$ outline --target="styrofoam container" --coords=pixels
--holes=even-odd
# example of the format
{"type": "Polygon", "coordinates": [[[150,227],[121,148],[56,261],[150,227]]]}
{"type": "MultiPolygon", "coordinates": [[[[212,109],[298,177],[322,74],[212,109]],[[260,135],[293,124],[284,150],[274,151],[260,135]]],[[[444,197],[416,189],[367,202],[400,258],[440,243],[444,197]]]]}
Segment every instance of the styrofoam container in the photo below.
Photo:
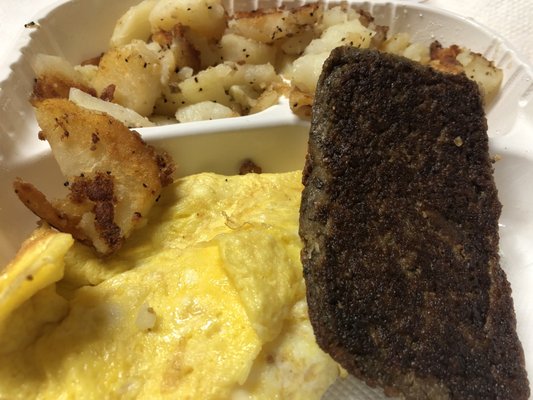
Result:
{"type": "MultiPolygon", "coordinates": [[[[524,348],[529,375],[533,378],[533,219],[533,83],[533,70],[501,37],[470,19],[411,2],[365,2],[355,3],[373,14],[379,24],[388,25],[391,32],[410,32],[414,41],[428,43],[438,39],[443,45],[460,44],[484,55],[505,71],[503,87],[495,102],[487,111],[491,152],[502,157],[495,165],[495,177],[503,210],[500,222],[501,263],[511,283],[518,322],[518,332],[524,348]]],[[[68,3],[63,0],[36,15],[34,20],[40,27],[27,30],[8,57],[13,62],[0,68],[0,183],[2,190],[0,201],[0,267],[6,264],[35,226],[36,218],[18,201],[10,185],[17,175],[34,184],[52,198],[61,194],[63,179],[46,143],[37,139],[38,127],[28,100],[34,77],[29,62],[36,53],[59,55],[76,64],[105,50],[116,20],[130,6],[139,0],[75,0],[68,3]]],[[[228,119],[145,128],[138,130],[148,142],[166,148],[174,157],[179,167],[178,176],[207,171],[229,174],[236,173],[242,160],[252,158],[267,172],[285,171],[303,168],[309,124],[297,118],[290,112],[286,99],[279,104],[256,115],[228,119]]],[[[337,382],[324,397],[328,399],[383,399],[381,391],[368,388],[353,377],[337,382]]],[[[299,1],[254,1],[236,0],[227,4],[230,11],[281,5],[301,5],[299,1]]]]}

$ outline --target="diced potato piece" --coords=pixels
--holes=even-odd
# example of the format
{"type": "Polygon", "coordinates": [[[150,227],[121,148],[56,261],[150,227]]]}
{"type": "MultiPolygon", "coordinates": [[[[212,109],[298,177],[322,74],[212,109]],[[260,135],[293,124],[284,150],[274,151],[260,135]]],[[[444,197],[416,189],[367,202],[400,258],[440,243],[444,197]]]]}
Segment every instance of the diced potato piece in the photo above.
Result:
{"type": "Polygon", "coordinates": [[[402,55],[407,58],[425,65],[430,61],[429,47],[420,43],[412,43],[404,50],[402,55]]]}
{"type": "Polygon", "coordinates": [[[389,29],[387,26],[377,25],[372,22],[371,24],[370,22],[369,28],[376,32],[375,34],[372,38],[371,47],[379,50],[387,38],[388,30],[389,29]]]}
{"type": "Polygon", "coordinates": [[[289,75],[293,85],[300,91],[311,95],[314,93],[322,68],[324,62],[334,48],[344,45],[350,45],[362,48],[368,48],[371,44],[372,38],[376,32],[363,26],[357,17],[359,14],[353,14],[351,19],[350,14],[339,8],[332,12],[328,17],[335,21],[344,20],[328,27],[319,38],[312,40],[305,50],[304,55],[294,61],[292,66],[292,70],[289,75]]]}
{"type": "Polygon", "coordinates": [[[272,85],[265,89],[262,93],[255,90],[249,86],[241,84],[230,87],[229,92],[232,98],[239,107],[242,115],[253,114],[262,111],[267,108],[278,103],[279,97],[284,93],[287,88],[285,84],[281,84],[272,85]]]}
{"type": "Polygon", "coordinates": [[[402,55],[405,50],[410,44],[410,35],[407,33],[397,33],[385,41],[382,45],[381,50],[385,52],[393,54],[402,55]]]}
{"type": "Polygon", "coordinates": [[[294,61],[290,77],[292,85],[304,92],[311,94],[315,92],[318,79],[322,71],[322,67],[324,62],[331,52],[324,52],[317,54],[306,54],[294,61]]]}
{"type": "Polygon", "coordinates": [[[249,114],[252,114],[260,112],[278,103],[279,98],[281,93],[273,87],[270,87],[263,92],[256,100],[249,110],[249,114]]]}
{"type": "Polygon", "coordinates": [[[268,64],[256,65],[247,64],[239,65],[231,62],[227,62],[202,71],[178,84],[180,90],[186,103],[191,104],[206,101],[213,101],[231,107],[232,103],[232,99],[228,91],[231,86],[240,84],[248,86],[258,92],[261,92],[274,82],[281,82],[281,78],[276,73],[272,65],[268,64]]]}
{"type": "Polygon", "coordinates": [[[359,20],[355,19],[339,24],[327,28],[318,39],[313,40],[305,50],[305,54],[317,54],[330,51],[339,46],[346,45],[355,46],[361,48],[367,48],[370,46],[372,37],[375,35],[375,32],[363,26],[359,20]]]}
{"type": "Polygon", "coordinates": [[[241,65],[231,62],[227,62],[202,71],[178,84],[183,100],[186,104],[193,104],[208,101],[216,102],[232,109],[238,109],[246,112],[249,106],[256,104],[245,97],[253,99],[256,98],[273,83],[281,83],[281,79],[277,74],[272,65],[268,64],[252,65],[254,64],[245,64],[241,65]]]}
{"type": "Polygon", "coordinates": [[[180,68],[189,67],[195,70],[199,70],[201,65],[201,57],[198,50],[187,40],[185,36],[183,36],[176,39],[172,45],[170,49],[174,52],[176,61],[176,68],[180,68]]]}
{"type": "Polygon", "coordinates": [[[191,77],[194,75],[194,71],[192,68],[188,67],[182,67],[177,71],[175,76],[177,82],[182,81],[191,77]]]}
{"type": "Polygon", "coordinates": [[[300,91],[296,86],[291,91],[289,97],[289,101],[291,109],[295,114],[303,118],[311,118],[312,105],[314,100],[314,94],[309,93],[300,91]]]}
{"type": "Polygon", "coordinates": [[[235,14],[234,18],[229,21],[228,26],[228,30],[233,33],[264,43],[272,43],[278,40],[298,33],[303,26],[313,25],[321,18],[323,10],[323,5],[316,4],[309,4],[289,10],[285,9],[276,9],[256,10],[249,12],[240,12],[235,14]]]}
{"type": "Polygon", "coordinates": [[[36,76],[39,77],[46,75],[54,75],[63,77],[65,80],[69,80],[74,82],[83,83],[83,76],[65,59],[61,57],[40,53],[33,59],[32,68],[36,76]]]}
{"type": "Polygon", "coordinates": [[[299,30],[288,10],[264,11],[258,10],[253,12],[243,13],[237,13],[234,19],[230,20],[228,26],[230,32],[264,43],[271,43],[278,39],[283,38],[299,30]]]}
{"type": "Polygon", "coordinates": [[[234,85],[229,88],[229,94],[235,103],[236,102],[240,107],[239,108],[241,109],[243,114],[247,114],[251,108],[255,105],[258,97],[259,97],[259,93],[249,86],[240,84],[242,85],[234,85]]]}
{"type": "Polygon", "coordinates": [[[157,3],[158,0],[145,0],[140,3],[128,9],[128,11],[120,17],[116,24],[110,40],[110,47],[117,47],[125,45],[136,39],[147,41],[151,34],[151,25],[149,19],[150,12],[157,3]]]}
{"type": "Polygon", "coordinates": [[[233,84],[236,67],[228,63],[224,63],[199,72],[198,74],[179,83],[178,86],[182,93],[184,100],[190,104],[206,101],[211,101],[228,106],[232,103],[230,97],[226,92],[226,88],[228,88],[233,84]]]}
{"type": "Polygon", "coordinates": [[[32,68],[36,76],[36,80],[33,88],[32,99],[35,100],[49,98],[68,98],[69,91],[70,87],[75,87],[88,92],[95,92],[83,74],[81,73],[65,59],[57,56],[42,54],[37,54],[32,63],[32,68]]]}
{"type": "Polygon", "coordinates": [[[176,113],[176,119],[180,122],[187,122],[207,120],[226,118],[239,116],[240,115],[230,108],[221,104],[211,101],[205,101],[179,108],[176,113]]]}
{"type": "Polygon", "coordinates": [[[220,54],[223,61],[232,61],[237,63],[258,64],[264,64],[269,63],[274,64],[276,59],[276,48],[271,45],[255,41],[229,32],[222,37],[219,44],[220,48],[220,54]]]}
{"type": "Polygon", "coordinates": [[[115,85],[114,101],[123,106],[131,109],[143,116],[147,116],[151,114],[156,100],[161,92],[161,67],[157,53],[151,50],[145,42],[136,40],[131,43],[121,47],[114,48],[103,55],[93,84],[99,94],[111,84],[115,85]]]}
{"type": "Polygon", "coordinates": [[[109,115],[120,121],[127,126],[135,128],[153,126],[155,125],[148,119],[140,115],[134,111],[117,104],[94,97],[76,88],[71,88],[70,91],[69,100],[70,100],[81,107],[91,110],[102,112],[104,112],[109,115]]]}
{"type": "Polygon", "coordinates": [[[461,52],[457,57],[457,59],[464,67],[464,73],[471,79],[477,83],[484,98],[485,104],[489,104],[495,97],[499,91],[503,78],[503,74],[502,70],[495,67],[493,63],[484,58],[482,55],[471,52],[463,48],[461,52]]]}
{"type": "Polygon", "coordinates": [[[303,5],[290,10],[292,19],[293,19],[295,24],[301,27],[307,26],[308,27],[313,25],[322,19],[324,11],[324,7],[322,3],[315,2],[303,5]]]}
{"type": "Polygon", "coordinates": [[[269,64],[265,64],[261,65],[246,65],[238,66],[233,80],[237,83],[244,83],[249,85],[255,90],[259,92],[264,90],[272,84],[281,83],[281,79],[277,74],[273,66],[269,64]]]}
{"type": "Polygon", "coordinates": [[[323,63],[333,49],[339,46],[346,45],[351,45],[366,48],[370,46],[372,38],[375,32],[363,26],[358,19],[352,19],[344,22],[333,25],[327,28],[318,39],[312,40],[305,50],[304,55],[293,62],[292,70],[289,76],[292,81],[293,86],[297,87],[300,91],[311,94],[315,91],[317,82],[321,72],[323,63]]]}
{"type": "Polygon", "coordinates": [[[89,64],[87,65],[78,65],[74,66],[74,69],[81,74],[83,81],[87,83],[90,87],[91,86],[93,81],[96,76],[98,70],[98,66],[89,64]]]}
{"type": "Polygon", "coordinates": [[[198,57],[199,63],[199,68],[204,69],[208,67],[215,66],[221,62],[221,57],[219,53],[218,41],[211,39],[198,35],[191,31],[185,32],[185,36],[187,40],[195,51],[198,57]]]}
{"type": "Polygon", "coordinates": [[[320,28],[323,30],[335,25],[342,24],[348,21],[353,20],[359,19],[360,15],[356,10],[350,7],[342,6],[337,6],[330,8],[323,11],[323,15],[320,24],[320,28]]]}
{"type": "Polygon", "coordinates": [[[162,87],[167,87],[171,81],[172,77],[174,76],[178,67],[175,53],[169,49],[161,49],[158,54],[159,54],[158,58],[161,66],[161,75],[160,79],[161,81],[162,87]]]}
{"type": "Polygon", "coordinates": [[[219,38],[223,33],[226,27],[227,21],[227,15],[223,6],[220,0],[159,0],[150,14],[149,19],[154,32],[159,30],[168,31],[172,30],[176,24],[188,27],[195,32],[208,38],[219,38]]]}

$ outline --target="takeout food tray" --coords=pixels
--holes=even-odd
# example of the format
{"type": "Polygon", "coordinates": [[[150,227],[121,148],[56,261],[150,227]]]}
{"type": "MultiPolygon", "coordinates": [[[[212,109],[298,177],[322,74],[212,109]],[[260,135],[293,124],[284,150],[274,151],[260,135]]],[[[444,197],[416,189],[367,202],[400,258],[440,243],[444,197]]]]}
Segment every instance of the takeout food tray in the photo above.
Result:
{"type": "MultiPolygon", "coordinates": [[[[500,223],[502,265],[511,283],[518,322],[518,333],[522,341],[529,369],[533,368],[533,303],[529,288],[533,286],[533,213],[530,200],[533,196],[533,119],[533,71],[504,39],[474,21],[440,10],[411,2],[351,2],[355,5],[371,12],[378,24],[390,26],[389,33],[410,32],[413,42],[429,43],[437,39],[444,45],[459,44],[482,54],[504,70],[503,89],[487,111],[491,151],[502,158],[495,165],[495,175],[503,210],[500,223]]],[[[38,128],[29,99],[34,77],[30,61],[38,53],[60,55],[75,65],[106,50],[116,19],[139,0],[76,0],[69,2],[62,1],[36,15],[33,20],[38,27],[27,29],[17,48],[9,56],[10,67],[0,70],[0,182],[3,192],[0,201],[0,267],[5,265],[34,227],[37,219],[17,200],[10,183],[18,176],[35,183],[50,197],[60,196],[63,179],[46,143],[37,139],[38,128]]],[[[170,125],[138,129],[146,141],[170,151],[178,166],[178,176],[208,171],[234,175],[243,159],[251,158],[267,172],[279,172],[303,168],[309,124],[292,114],[285,98],[280,103],[258,114],[228,119],[170,125]]],[[[383,397],[379,391],[370,389],[353,379],[347,379],[332,387],[325,397],[329,399],[342,398],[372,399],[383,397]]],[[[229,12],[284,5],[288,7],[302,5],[302,1],[253,1],[237,0],[225,2],[229,12]]]]}

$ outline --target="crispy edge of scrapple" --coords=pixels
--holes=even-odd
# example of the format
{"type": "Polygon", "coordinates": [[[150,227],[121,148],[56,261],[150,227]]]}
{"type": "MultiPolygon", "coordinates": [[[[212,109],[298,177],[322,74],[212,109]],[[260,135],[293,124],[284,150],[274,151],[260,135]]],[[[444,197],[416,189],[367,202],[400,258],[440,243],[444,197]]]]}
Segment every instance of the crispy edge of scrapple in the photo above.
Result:
{"type": "Polygon", "coordinates": [[[498,220],[501,208],[493,178],[482,102],[476,86],[465,77],[442,74],[399,57],[347,47],[335,49],[325,64],[316,93],[307,159],[303,178],[305,186],[301,205],[300,232],[304,245],[302,253],[310,317],[319,344],[349,371],[372,385],[382,386],[389,395],[401,394],[407,398],[480,398],[527,399],[530,395],[522,347],[518,339],[510,286],[498,262],[498,220]]]}

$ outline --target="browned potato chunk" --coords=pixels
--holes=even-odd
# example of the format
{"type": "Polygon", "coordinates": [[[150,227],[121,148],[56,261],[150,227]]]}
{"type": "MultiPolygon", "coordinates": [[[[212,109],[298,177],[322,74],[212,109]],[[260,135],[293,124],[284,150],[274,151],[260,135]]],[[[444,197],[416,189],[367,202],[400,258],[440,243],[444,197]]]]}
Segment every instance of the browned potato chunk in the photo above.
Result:
{"type": "Polygon", "coordinates": [[[251,12],[245,12],[237,13],[234,19],[230,20],[228,26],[230,32],[264,43],[272,43],[278,39],[284,38],[297,28],[290,17],[290,12],[286,10],[264,11],[258,10],[251,12]]]}
{"type": "Polygon", "coordinates": [[[149,18],[153,31],[161,30],[166,31],[172,30],[175,25],[181,25],[186,27],[198,34],[208,38],[220,38],[226,27],[227,19],[227,15],[221,1],[219,0],[159,0],[151,12],[149,18]]]}
{"type": "Polygon", "coordinates": [[[185,106],[177,110],[176,115],[176,120],[179,122],[188,122],[208,120],[236,117],[238,114],[230,108],[221,104],[210,101],[203,101],[191,105],[185,106]]]}
{"type": "Polygon", "coordinates": [[[82,74],[73,67],[69,62],[62,58],[45,54],[38,54],[33,61],[32,67],[37,77],[34,84],[32,96],[32,101],[41,100],[48,98],[68,98],[70,88],[74,87],[91,94],[96,94],[96,92],[88,83],[82,74]]]}
{"type": "Polygon", "coordinates": [[[51,99],[36,103],[36,116],[41,129],[40,138],[48,141],[61,170],[67,179],[65,184],[70,190],[68,198],[51,203],[31,185],[18,180],[15,186],[21,200],[36,214],[58,229],[70,233],[77,239],[93,245],[100,253],[107,254],[117,250],[134,229],[141,224],[159,195],[162,187],[172,182],[173,163],[166,153],[157,151],[143,141],[139,135],[108,115],[84,109],[65,99],[51,99]]]}
{"type": "Polygon", "coordinates": [[[314,95],[301,91],[297,88],[293,88],[290,93],[289,98],[290,106],[292,111],[297,115],[305,119],[311,118],[312,105],[314,100],[314,95]]]}
{"type": "Polygon", "coordinates": [[[272,43],[278,40],[298,33],[303,26],[312,25],[319,20],[322,14],[322,6],[317,3],[299,7],[291,10],[285,9],[256,10],[249,12],[240,12],[236,13],[233,19],[229,21],[228,26],[230,32],[264,43],[272,43]]]}
{"type": "Polygon", "coordinates": [[[111,49],[102,56],[93,84],[99,95],[110,85],[115,85],[114,101],[121,105],[131,109],[143,116],[151,115],[156,100],[161,92],[161,67],[157,52],[153,51],[144,41],[136,40],[129,44],[111,49]]]}
{"type": "Polygon", "coordinates": [[[158,43],[163,49],[167,49],[174,54],[175,60],[174,69],[178,68],[189,67],[196,71],[200,69],[201,61],[199,52],[189,41],[185,35],[186,31],[184,27],[180,25],[175,25],[171,31],[158,31],[152,35],[152,40],[158,43]]]}

